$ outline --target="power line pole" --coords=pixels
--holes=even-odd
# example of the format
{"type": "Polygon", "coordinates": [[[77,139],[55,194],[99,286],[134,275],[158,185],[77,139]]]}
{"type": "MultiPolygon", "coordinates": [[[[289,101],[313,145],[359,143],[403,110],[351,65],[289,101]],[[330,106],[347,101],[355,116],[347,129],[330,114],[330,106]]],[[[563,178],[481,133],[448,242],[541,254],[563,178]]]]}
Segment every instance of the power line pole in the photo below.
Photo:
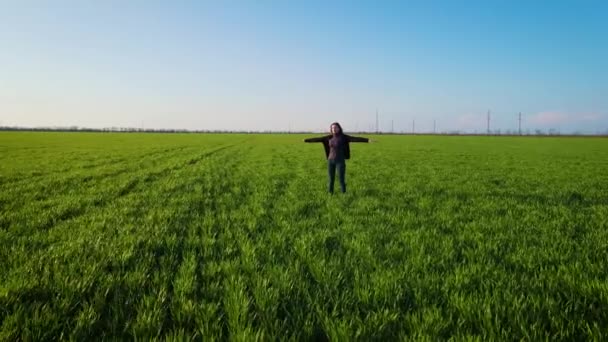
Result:
{"type": "Polygon", "coordinates": [[[436,134],[436,120],[434,120],[433,123],[433,133],[436,134]]]}
{"type": "Polygon", "coordinates": [[[521,135],[521,112],[519,112],[519,121],[518,119],[519,123],[518,128],[519,135],[521,135]]]}
{"type": "Polygon", "coordinates": [[[391,133],[394,133],[394,120],[391,120],[391,133]]]}
{"type": "Polygon", "coordinates": [[[489,136],[490,132],[490,110],[488,110],[487,115],[487,133],[489,136]]]}
{"type": "Polygon", "coordinates": [[[378,116],[378,108],[376,111],[376,134],[380,133],[379,132],[378,116]]]}
{"type": "Polygon", "coordinates": [[[415,134],[415,119],[413,119],[412,124],[412,134],[415,134]]]}

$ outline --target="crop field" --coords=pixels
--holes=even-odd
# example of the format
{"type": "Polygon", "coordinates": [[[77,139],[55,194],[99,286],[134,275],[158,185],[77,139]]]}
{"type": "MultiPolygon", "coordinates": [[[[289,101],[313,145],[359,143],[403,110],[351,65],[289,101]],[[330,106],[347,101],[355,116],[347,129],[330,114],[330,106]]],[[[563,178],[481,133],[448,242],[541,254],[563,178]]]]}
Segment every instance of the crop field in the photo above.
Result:
{"type": "Polygon", "coordinates": [[[278,340],[345,340],[460,339],[595,340],[608,339],[608,138],[471,137],[362,135],[378,142],[351,144],[352,159],[347,162],[348,193],[327,194],[327,165],[321,144],[303,144],[304,135],[46,133],[0,132],[0,340],[111,339],[278,340]]]}

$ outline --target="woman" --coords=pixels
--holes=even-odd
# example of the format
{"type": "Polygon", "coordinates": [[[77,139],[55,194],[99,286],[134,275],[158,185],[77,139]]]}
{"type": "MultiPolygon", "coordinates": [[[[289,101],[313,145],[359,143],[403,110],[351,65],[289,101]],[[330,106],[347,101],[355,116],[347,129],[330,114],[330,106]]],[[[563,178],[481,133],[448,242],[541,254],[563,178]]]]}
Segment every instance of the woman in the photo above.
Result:
{"type": "Polygon", "coordinates": [[[346,167],[345,160],[350,159],[350,150],[349,143],[354,142],[369,142],[368,138],[355,137],[344,134],[339,123],[335,122],[331,124],[330,129],[331,135],[315,138],[308,138],[303,141],[308,143],[319,142],[323,143],[327,160],[328,159],[329,193],[333,194],[334,189],[335,171],[338,170],[339,180],[342,193],[346,193],[345,174],[345,169],[346,167]]]}

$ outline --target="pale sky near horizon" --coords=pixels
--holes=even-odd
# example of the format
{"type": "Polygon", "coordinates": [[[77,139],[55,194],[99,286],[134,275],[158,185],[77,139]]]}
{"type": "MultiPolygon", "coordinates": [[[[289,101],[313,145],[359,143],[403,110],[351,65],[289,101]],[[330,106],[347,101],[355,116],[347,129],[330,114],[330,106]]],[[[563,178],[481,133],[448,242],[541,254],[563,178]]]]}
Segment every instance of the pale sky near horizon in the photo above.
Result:
{"type": "Polygon", "coordinates": [[[379,110],[380,130],[389,131],[393,121],[395,131],[411,131],[414,119],[417,132],[431,131],[436,120],[438,131],[486,132],[486,111],[491,110],[491,129],[517,130],[517,112],[523,112],[523,130],[550,129],[591,133],[608,131],[608,1],[414,1],[113,1],[0,1],[0,126],[79,126],[100,128],[114,126],[159,128],[262,130],[327,130],[332,121],[340,121],[346,130],[375,130],[375,112],[379,110]]]}

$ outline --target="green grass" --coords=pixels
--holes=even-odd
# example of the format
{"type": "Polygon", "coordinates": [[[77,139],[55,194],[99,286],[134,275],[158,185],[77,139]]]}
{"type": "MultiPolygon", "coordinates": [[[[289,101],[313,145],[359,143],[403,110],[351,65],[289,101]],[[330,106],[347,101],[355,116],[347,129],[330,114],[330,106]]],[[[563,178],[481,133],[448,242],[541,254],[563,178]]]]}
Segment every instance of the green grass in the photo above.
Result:
{"type": "Polygon", "coordinates": [[[579,138],[377,136],[378,143],[352,145],[352,159],[347,164],[348,194],[326,194],[326,162],[321,144],[303,144],[301,135],[217,135],[53,133],[0,133],[0,340],[129,338],[265,340],[333,340],[456,339],[600,340],[608,337],[608,139],[579,138]]]}

